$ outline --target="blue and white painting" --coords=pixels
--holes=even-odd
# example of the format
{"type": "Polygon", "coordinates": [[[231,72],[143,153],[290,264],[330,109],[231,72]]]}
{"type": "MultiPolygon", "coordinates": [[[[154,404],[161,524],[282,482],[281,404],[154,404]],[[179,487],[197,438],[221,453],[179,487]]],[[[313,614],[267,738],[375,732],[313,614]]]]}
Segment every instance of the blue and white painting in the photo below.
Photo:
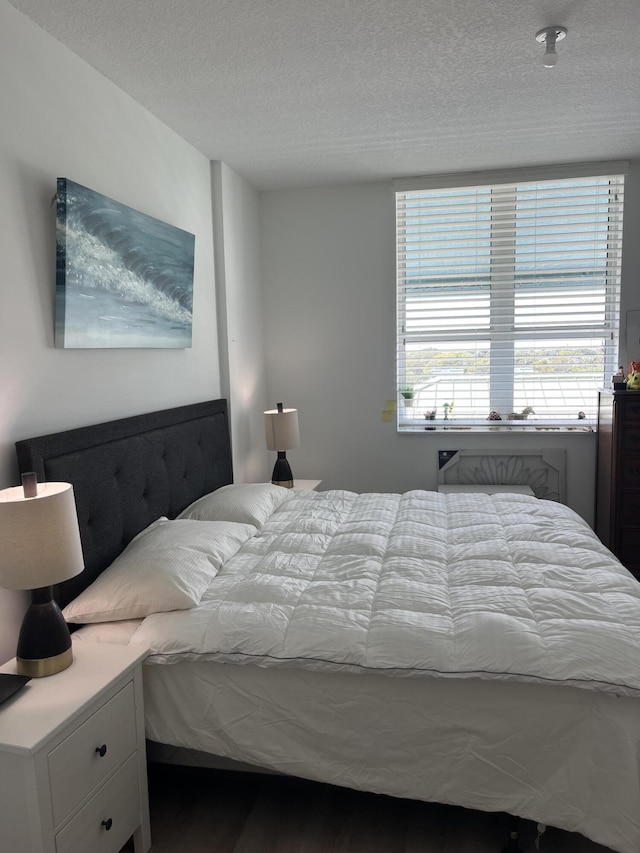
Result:
{"type": "Polygon", "coordinates": [[[66,178],[57,178],[56,277],[55,345],[64,348],[189,348],[192,342],[192,307],[193,303],[194,235],[137,211],[66,178]]]}

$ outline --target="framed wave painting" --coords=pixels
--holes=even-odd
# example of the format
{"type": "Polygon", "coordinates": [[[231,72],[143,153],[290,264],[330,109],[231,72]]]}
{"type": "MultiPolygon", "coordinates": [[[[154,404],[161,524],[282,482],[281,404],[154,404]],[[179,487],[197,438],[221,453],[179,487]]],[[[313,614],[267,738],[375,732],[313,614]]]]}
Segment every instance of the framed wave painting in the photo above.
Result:
{"type": "Polygon", "coordinates": [[[192,307],[193,303],[194,235],[137,211],[66,178],[57,178],[56,236],[56,297],[55,346],[64,348],[190,348],[192,343],[192,307]]]}

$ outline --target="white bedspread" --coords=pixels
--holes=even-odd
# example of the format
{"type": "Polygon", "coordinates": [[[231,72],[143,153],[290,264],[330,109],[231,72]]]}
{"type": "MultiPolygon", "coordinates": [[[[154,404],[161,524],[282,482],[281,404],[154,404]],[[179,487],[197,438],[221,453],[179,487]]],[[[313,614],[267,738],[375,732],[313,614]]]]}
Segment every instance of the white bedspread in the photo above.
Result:
{"type": "Polygon", "coordinates": [[[75,637],[89,640],[144,643],[152,650],[147,662],[181,666],[144,666],[147,736],[162,743],[195,749],[295,775],[378,792],[516,814],[583,834],[622,853],[640,852],[640,585],[608,552],[579,517],[560,504],[514,495],[449,495],[417,491],[402,495],[358,495],[344,492],[294,494],[219,572],[198,608],[156,615],[122,626],[86,626],[75,637]]]}
{"type": "Polygon", "coordinates": [[[215,578],[199,606],[191,610],[150,615],[133,638],[151,649],[150,662],[168,663],[187,658],[321,669],[383,672],[390,675],[475,677],[554,682],[630,695],[640,690],[640,586],[600,542],[584,521],[562,504],[516,495],[450,495],[421,491],[398,494],[304,493],[284,503],[215,578]]]}

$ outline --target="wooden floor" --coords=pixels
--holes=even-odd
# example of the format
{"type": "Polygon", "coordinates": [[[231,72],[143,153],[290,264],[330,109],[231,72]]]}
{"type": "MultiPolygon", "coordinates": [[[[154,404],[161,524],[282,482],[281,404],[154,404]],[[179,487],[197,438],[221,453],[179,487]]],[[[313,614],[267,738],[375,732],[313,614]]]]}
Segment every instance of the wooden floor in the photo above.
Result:
{"type": "MultiPolygon", "coordinates": [[[[510,818],[503,814],[489,814],[453,807],[402,800],[277,776],[257,775],[150,764],[149,771],[152,853],[501,853],[508,843],[510,818]]],[[[540,853],[610,853],[607,849],[576,835],[549,828],[541,838],[540,853]]],[[[536,853],[534,843],[536,832],[533,824],[521,822],[519,827],[520,849],[525,853],[536,853]]]]}

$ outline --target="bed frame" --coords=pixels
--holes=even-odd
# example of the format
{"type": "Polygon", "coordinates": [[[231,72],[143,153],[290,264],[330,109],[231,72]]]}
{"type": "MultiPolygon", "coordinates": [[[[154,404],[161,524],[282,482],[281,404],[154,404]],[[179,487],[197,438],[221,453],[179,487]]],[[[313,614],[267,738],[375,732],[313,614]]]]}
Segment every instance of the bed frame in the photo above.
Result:
{"type": "Polygon", "coordinates": [[[35,471],[39,482],[52,481],[70,482],[74,489],[86,570],[59,585],[54,592],[62,608],[88,586],[123,550],[133,537],[160,516],[173,518],[197,498],[233,481],[227,400],[218,399],[80,428],[16,442],[19,472],[35,471]]]}
{"type": "MultiPolygon", "coordinates": [[[[89,585],[140,531],[162,515],[173,518],[197,498],[233,481],[228,418],[226,400],[213,400],[21,441],[16,444],[20,471],[36,471],[39,481],[69,481],[74,487],[86,569],[80,575],[60,585],[57,594],[62,607],[89,585]]],[[[508,732],[517,740],[532,725],[541,744],[546,744],[550,725],[558,740],[559,762],[568,761],[576,774],[602,760],[600,734],[613,731],[611,755],[617,760],[617,731],[638,728],[637,699],[550,685],[547,689],[545,715],[540,715],[529,701],[535,685],[480,681],[485,704],[499,696],[498,708],[508,732]],[[586,727],[586,756],[565,733],[586,727]]],[[[601,829],[610,825],[602,817],[598,797],[630,815],[636,813],[637,775],[631,752],[631,767],[614,787],[615,774],[603,776],[593,800],[598,811],[588,823],[594,837],[623,844],[620,833],[601,829]]],[[[424,686],[425,714],[442,714],[441,694],[458,708],[460,684],[454,679],[442,679],[424,686]]],[[[521,796],[516,789],[504,793],[504,810],[527,813],[531,784],[521,796]]],[[[181,676],[181,666],[151,667],[145,690],[158,682],[165,692],[168,684],[161,681],[163,668],[173,679],[181,676]]],[[[484,809],[484,791],[481,784],[475,792],[464,794],[462,806],[484,809]]],[[[416,741],[416,757],[428,768],[430,741],[416,741]]],[[[405,787],[400,782],[388,792],[396,796],[419,796],[412,785],[405,787]]],[[[324,687],[335,683],[337,674],[317,674],[325,680],[314,687],[324,697],[324,687]]],[[[248,667],[233,668],[215,664],[233,676],[241,679],[248,667]]],[[[273,670],[271,674],[285,684],[288,671],[273,670]]],[[[570,815],[562,813],[557,825],[566,824],[570,815]]],[[[396,689],[385,676],[380,676],[388,689],[396,689]]],[[[222,758],[237,770],[236,763],[222,758]]],[[[583,824],[566,828],[584,829],[583,824]]]]}

